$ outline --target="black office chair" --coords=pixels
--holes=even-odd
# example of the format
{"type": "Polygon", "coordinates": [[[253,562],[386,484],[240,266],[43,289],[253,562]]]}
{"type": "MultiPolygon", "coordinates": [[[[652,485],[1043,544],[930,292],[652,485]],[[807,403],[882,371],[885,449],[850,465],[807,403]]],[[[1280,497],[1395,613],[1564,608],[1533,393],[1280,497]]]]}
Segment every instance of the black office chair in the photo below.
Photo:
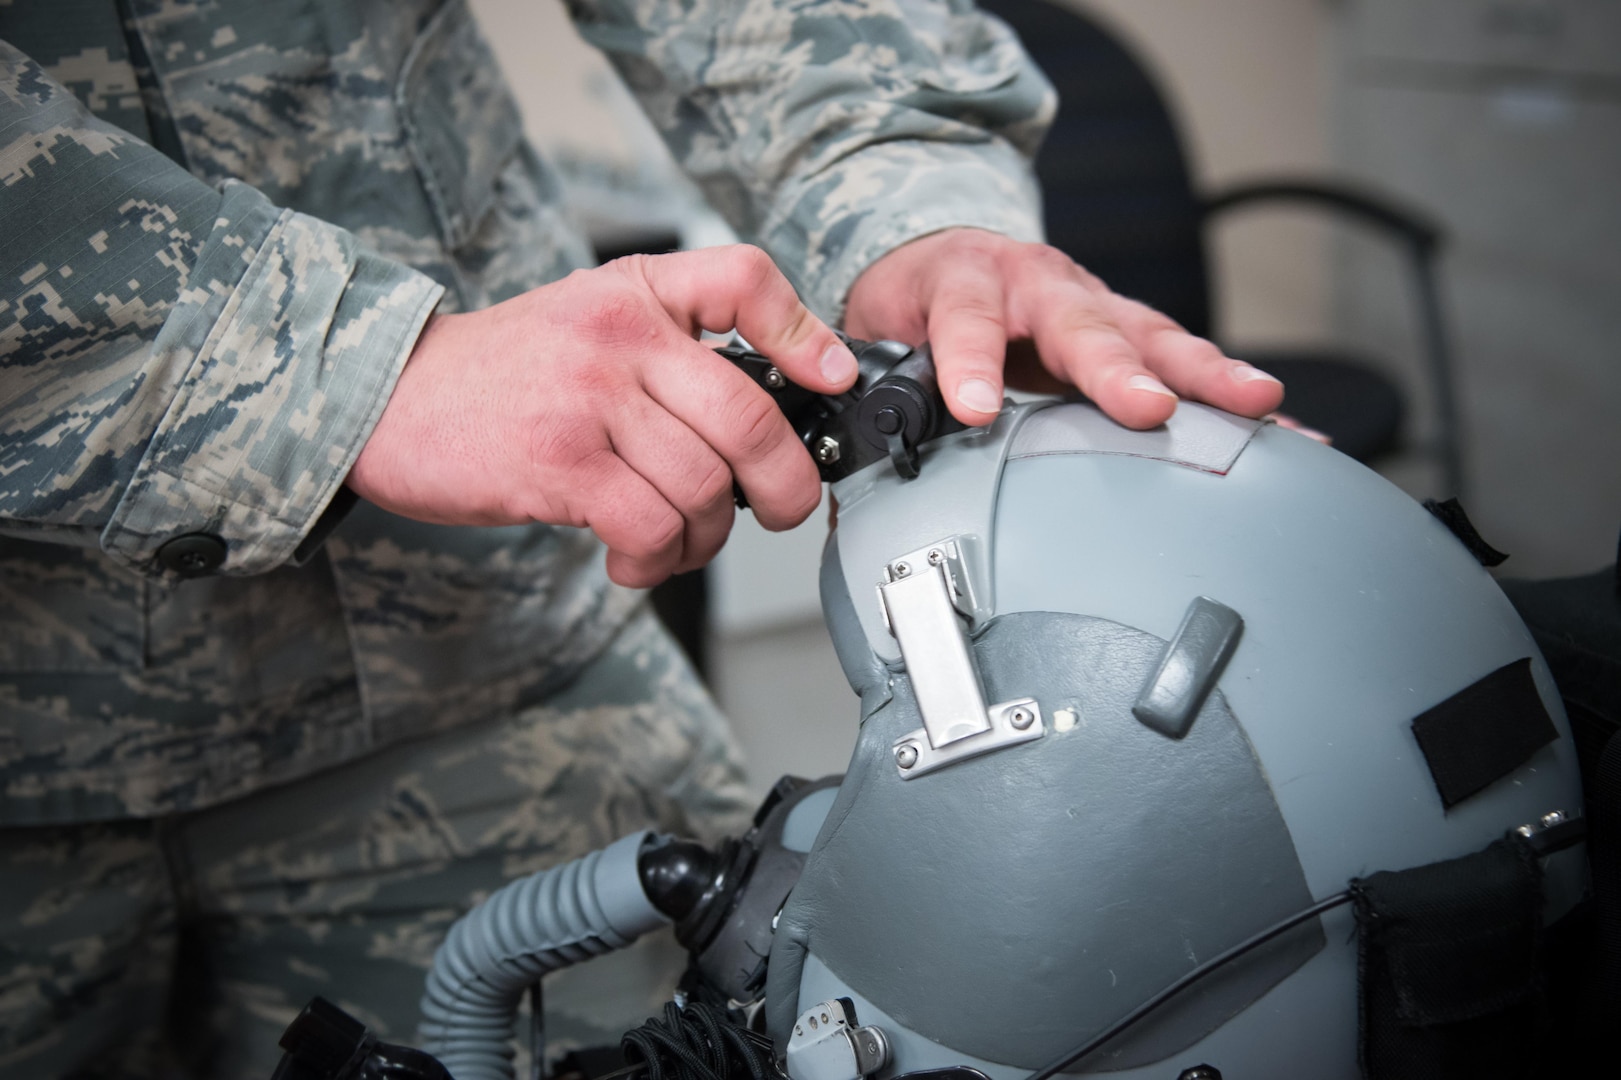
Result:
{"type": "MultiPolygon", "coordinates": [[[[1448,337],[1439,302],[1435,267],[1443,236],[1435,224],[1385,198],[1336,183],[1299,179],[1249,184],[1207,197],[1194,190],[1174,118],[1143,64],[1124,45],[1080,12],[1047,0],[980,0],[981,6],[1010,24],[1060,93],[1059,113],[1036,164],[1045,195],[1048,239],[1121,293],[1147,302],[1199,335],[1212,336],[1211,286],[1204,226],[1219,213],[1264,202],[1300,202],[1335,213],[1387,234],[1402,249],[1411,272],[1431,401],[1435,407],[1434,444],[1426,448],[1439,460],[1444,495],[1460,495],[1463,477],[1448,337]]],[[[1343,350],[1315,348],[1240,350],[1239,355],[1286,382],[1286,412],[1332,436],[1337,448],[1361,461],[1373,461],[1403,446],[1404,395],[1379,364],[1343,350]]]]}

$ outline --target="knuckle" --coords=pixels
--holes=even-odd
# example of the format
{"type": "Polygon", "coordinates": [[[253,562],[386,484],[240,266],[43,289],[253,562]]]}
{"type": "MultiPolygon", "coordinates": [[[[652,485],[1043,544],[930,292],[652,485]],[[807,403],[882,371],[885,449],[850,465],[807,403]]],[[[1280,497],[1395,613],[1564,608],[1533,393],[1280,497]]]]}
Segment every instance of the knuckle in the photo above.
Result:
{"type": "Polygon", "coordinates": [[[727,257],[733,281],[741,290],[752,293],[775,285],[781,274],[770,256],[762,249],[753,245],[739,244],[727,249],[727,257]]]}
{"type": "Polygon", "coordinates": [[[1227,359],[1219,347],[1209,340],[1189,334],[1174,324],[1164,328],[1156,333],[1156,342],[1164,342],[1181,351],[1189,361],[1205,366],[1224,364],[1227,359]]]}
{"type": "Polygon", "coordinates": [[[979,229],[965,229],[952,234],[953,257],[966,259],[975,262],[986,262],[994,260],[1007,248],[1009,241],[1000,235],[979,229]]]}
{"type": "Polygon", "coordinates": [[[654,558],[665,554],[679,546],[686,529],[686,523],[679,513],[666,505],[650,506],[646,508],[647,519],[642,528],[638,530],[641,553],[644,558],[654,558]]]}
{"type": "Polygon", "coordinates": [[[779,441],[786,423],[776,405],[762,394],[750,392],[736,395],[730,401],[732,413],[722,429],[729,433],[728,457],[737,461],[756,461],[768,455],[779,441]]]}
{"type": "Polygon", "coordinates": [[[983,299],[975,299],[959,304],[952,313],[955,333],[973,335],[978,339],[1001,335],[1004,331],[1003,321],[999,311],[983,299]]]}
{"type": "Polygon", "coordinates": [[[733,476],[731,471],[723,462],[716,461],[709,470],[695,480],[692,486],[688,504],[697,510],[707,510],[719,505],[724,505],[731,495],[733,476]]]}
{"type": "Polygon", "coordinates": [[[790,342],[798,342],[802,341],[811,335],[818,326],[808,310],[801,304],[796,304],[793,311],[782,329],[783,338],[790,342]]]}
{"type": "Polygon", "coordinates": [[[1186,329],[1169,316],[1145,302],[1132,298],[1120,297],[1116,294],[1118,308],[1125,314],[1133,318],[1149,332],[1156,335],[1171,332],[1187,335],[1186,329]]]}
{"type": "Polygon", "coordinates": [[[590,294],[580,299],[572,317],[575,332],[585,344],[606,348],[621,348],[643,342],[656,328],[656,321],[651,317],[648,300],[629,287],[594,289],[590,294]]]}
{"type": "Polygon", "coordinates": [[[1044,244],[1029,244],[1024,246],[1024,251],[1032,266],[1041,272],[1074,280],[1079,280],[1084,272],[1066,253],[1052,246],[1044,244]]]}
{"type": "Polygon", "coordinates": [[[566,415],[535,422],[530,429],[528,458],[531,469],[539,476],[555,474],[599,474],[610,465],[612,454],[605,442],[600,425],[591,417],[584,415],[566,415]]]}
{"type": "Polygon", "coordinates": [[[1089,293],[1108,293],[1113,292],[1104,281],[1085,267],[1057,249],[1049,249],[1061,257],[1065,265],[1065,273],[1089,293]]]}
{"type": "Polygon", "coordinates": [[[1143,365],[1135,349],[1117,334],[1089,334],[1078,343],[1072,354],[1073,359],[1068,366],[1071,373],[1080,376],[1087,387],[1093,387],[1144,371],[1143,365]]]}
{"type": "Polygon", "coordinates": [[[1107,313],[1090,303],[1076,304],[1068,312],[1066,331],[1079,337],[1085,337],[1088,349],[1095,350],[1114,344],[1125,345],[1124,340],[1117,325],[1107,313]]]}

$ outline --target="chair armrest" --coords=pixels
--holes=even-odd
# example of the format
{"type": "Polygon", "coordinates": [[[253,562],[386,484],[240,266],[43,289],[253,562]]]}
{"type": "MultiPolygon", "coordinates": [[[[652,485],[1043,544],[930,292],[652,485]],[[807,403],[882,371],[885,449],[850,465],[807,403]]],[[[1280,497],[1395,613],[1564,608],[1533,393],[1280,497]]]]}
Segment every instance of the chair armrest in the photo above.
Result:
{"type": "Polygon", "coordinates": [[[1432,254],[1444,240],[1444,233],[1440,225],[1425,215],[1383,196],[1336,182],[1298,179],[1246,182],[1207,197],[1202,202],[1204,216],[1208,218],[1238,207],[1260,202],[1301,202],[1339,213],[1396,234],[1406,240],[1426,256],[1432,254]]]}

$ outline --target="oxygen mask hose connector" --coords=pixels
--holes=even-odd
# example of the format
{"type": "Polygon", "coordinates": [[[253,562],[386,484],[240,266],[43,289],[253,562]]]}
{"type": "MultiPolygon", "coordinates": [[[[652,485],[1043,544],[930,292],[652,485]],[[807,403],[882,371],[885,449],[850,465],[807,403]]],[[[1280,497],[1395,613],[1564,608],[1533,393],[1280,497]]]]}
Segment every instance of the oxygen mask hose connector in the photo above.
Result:
{"type": "Polygon", "coordinates": [[[655,835],[645,841],[638,855],[637,871],[644,892],[654,907],[673,922],[680,923],[688,918],[712,890],[724,860],[702,844],[694,840],[655,835]]]}

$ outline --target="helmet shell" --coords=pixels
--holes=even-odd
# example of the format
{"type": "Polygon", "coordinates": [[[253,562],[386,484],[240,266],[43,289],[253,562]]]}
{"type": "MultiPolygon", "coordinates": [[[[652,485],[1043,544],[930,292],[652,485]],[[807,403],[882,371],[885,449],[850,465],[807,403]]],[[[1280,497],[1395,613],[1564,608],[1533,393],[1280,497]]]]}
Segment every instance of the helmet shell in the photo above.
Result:
{"type": "MultiPolygon", "coordinates": [[[[967,1063],[998,1078],[1022,1075],[1085,1041],[1197,964],[1374,870],[1407,868],[1476,851],[1514,826],[1581,805],[1574,754],[1558,696],[1533,641],[1496,583],[1443,524],[1379,476],[1340,454],[1285,429],[1185,403],[1163,429],[1133,433],[1087,404],[1014,406],[989,429],[949,437],[925,448],[921,476],[905,482],[882,464],[837,484],[841,516],[823,565],[823,605],[843,666],[861,700],[862,729],[846,780],[780,922],[769,973],[767,1017],[779,1038],[803,1005],[850,996],[861,1023],[883,1026],[895,1051],[891,1073],[967,1063]],[[1045,735],[904,780],[895,765],[894,741],[922,725],[914,693],[874,588],[895,558],[953,538],[972,583],[968,632],[987,702],[1034,696],[1042,709],[1045,735]],[[1505,665],[1528,658],[1537,693],[1561,736],[1485,789],[1445,810],[1411,727],[1415,717],[1505,665]],[[1136,720],[1130,708],[1191,602],[1205,595],[1242,616],[1240,638],[1185,736],[1175,739],[1136,720]]],[[[1310,1068],[1317,1076],[1356,1076],[1356,953],[1350,912],[1338,908],[1216,973],[1077,1067],[1149,1076],[1205,1061],[1241,1076],[1310,1068]]],[[[1580,890],[1578,857],[1549,865],[1550,918],[1580,890]]]]}

